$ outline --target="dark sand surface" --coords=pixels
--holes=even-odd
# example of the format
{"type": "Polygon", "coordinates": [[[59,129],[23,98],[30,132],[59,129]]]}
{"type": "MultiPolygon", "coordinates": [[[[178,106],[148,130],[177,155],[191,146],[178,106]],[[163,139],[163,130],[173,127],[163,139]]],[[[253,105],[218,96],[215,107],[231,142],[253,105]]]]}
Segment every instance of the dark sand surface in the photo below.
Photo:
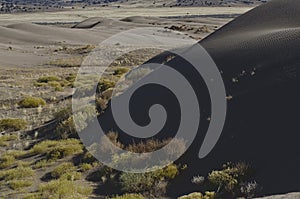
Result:
{"type": "MultiPolygon", "coordinates": [[[[300,100],[300,59],[299,55],[300,45],[300,0],[275,0],[249,12],[238,18],[200,42],[200,43],[209,53],[222,73],[226,88],[227,94],[230,98],[228,105],[227,117],[224,130],[218,143],[211,153],[205,159],[198,159],[198,153],[208,126],[207,118],[210,114],[210,102],[205,84],[200,76],[197,75],[190,65],[178,57],[167,63],[187,77],[201,100],[200,104],[202,108],[200,126],[196,140],[187,152],[178,162],[185,163],[189,166],[179,180],[175,182],[169,190],[169,194],[173,197],[198,190],[197,186],[191,184],[190,179],[196,175],[205,175],[212,170],[220,168],[222,164],[229,161],[236,162],[244,161],[252,165],[256,171],[253,178],[260,186],[259,195],[268,195],[287,192],[300,191],[300,174],[299,170],[300,162],[299,150],[300,128],[299,124],[300,100]]],[[[100,117],[100,123],[107,124],[105,129],[112,129],[122,132],[118,128],[111,124],[111,113],[108,111],[100,117]]],[[[176,100],[161,97],[162,103],[172,107],[177,105],[176,100]]],[[[150,93],[145,93],[143,103],[150,103],[154,96],[150,93]]],[[[167,114],[173,122],[176,118],[176,107],[167,114]]],[[[164,127],[163,132],[173,132],[176,125],[164,127]]],[[[167,53],[154,58],[151,62],[164,60],[167,53]]],[[[144,117],[141,112],[139,118],[144,117]]],[[[159,72],[158,68],[153,73],[159,72]]],[[[133,108],[133,112],[138,111],[133,108]]]]}

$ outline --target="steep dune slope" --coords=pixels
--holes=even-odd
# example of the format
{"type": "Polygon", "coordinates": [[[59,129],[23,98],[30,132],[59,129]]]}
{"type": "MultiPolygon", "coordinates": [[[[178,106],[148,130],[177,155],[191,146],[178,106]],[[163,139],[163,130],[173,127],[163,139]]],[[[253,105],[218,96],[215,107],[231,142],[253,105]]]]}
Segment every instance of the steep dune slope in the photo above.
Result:
{"type": "MultiPolygon", "coordinates": [[[[222,74],[228,97],[228,108],[225,126],[220,139],[211,153],[204,159],[198,159],[198,153],[209,124],[207,120],[210,115],[210,102],[207,89],[200,75],[194,70],[192,66],[180,57],[176,57],[166,64],[181,72],[189,81],[195,90],[202,109],[200,125],[197,136],[193,144],[178,162],[187,163],[188,168],[180,178],[169,190],[170,195],[177,196],[181,194],[195,191],[200,188],[191,184],[192,177],[196,175],[207,175],[211,170],[220,168],[225,162],[246,162],[253,166],[255,172],[251,180],[255,180],[259,185],[259,195],[264,195],[300,191],[300,173],[298,169],[300,165],[299,151],[300,129],[299,125],[300,99],[299,91],[300,87],[300,59],[298,53],[300,49],[300,2],[296,0],[274,0],[243,15],[199,43],[206,49],[215,62],[222,74]]],[[[165,137],[172,136],[179,121],[175,122],[178,118],[177,101],[167,97],[160,97],[162,105],[167,105],[168,115],[172,125],[165,126],[161,132],[165,137]]],[[[142,104],[135,104],[131,110],[140,121],[143,116],[147,122],[147,114],[138,112],[138,107],[156,101],[152,92],[144,92],[142,104]]],[[[100,117],[100,123],[104,124],[104,129],[114,130],[122,132],[113,122],[110,110],[100,117]]],[[[158,62],[164,60],[168,53],[166,53],[154,58],[148,62],[158,62]]],[[[159,68],[151,74],[160,73],[159,68]]],[[[154,93],[163,96],[163,91],[154,93]]]]}

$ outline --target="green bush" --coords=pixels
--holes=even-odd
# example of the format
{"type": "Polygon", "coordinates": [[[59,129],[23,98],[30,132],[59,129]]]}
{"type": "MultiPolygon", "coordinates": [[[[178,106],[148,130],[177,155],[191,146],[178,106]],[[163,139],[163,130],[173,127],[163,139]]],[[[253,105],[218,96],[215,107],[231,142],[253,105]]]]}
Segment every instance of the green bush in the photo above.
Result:
{"type": "Polygon", "coordinates": [[[41,98],[35,97],[27,97],[25,98],[18,103],[18,105],[22,108],[36,108],[40,106],[44,106],[46,105],[46,101],[41,98]]]}
{"type": "Polygon", "coordinates": [[[78,139],[68,139],[66,140],[61,140],[57,141],[53,140],[49,140],[41,142],[33,146],[33,147],[30,151],[30,153],[34,155],[41,154],[45,154],[49,161],[50,160],[55,160],[63,158],[71,155],[75,155],[83,152],[83,146],[78,139]]]}
{"type": "Polygon", "coordinates": [[[201,194],[203,193],[196,192],[194,193],[193,193],[179,197],[178,199],[215,199],[215,193],[213,192],[205,192],[205,195],[201,194]]]}
{"type": "Polygon", "coordinates": [[[3,155],[5,156],[1,156],[0,159],[0,169],[2,169],[10,167],[16,163],[16,160],[14,156],[8,155],[3,155]]]}
{"type": "MultiPolygon", "coordinates": [[[[17,131],[25,129],[27,126],[28,125],[26,121],[22,119],[10,118],[6,118],[8,119],[1,119],[0,122],[0,131],[17,131]]],[[[7,139],[6,141],[17,139],[12,135],[3,135],[7,137],[3,137],[2,139],[7,139]]],[[[0,139],[1,141],[1,136],[0,139]]]]}
{"type": "Polygon", "coordinates": [[[17,161],[17,167],[30,167],[31,166],[33,162],[31,161],[24,161],[21,160],[17,161]]]}
{"type": "Polygon", "coordinates": [[[64,179],[66,180],[73,181],[80,180],[82,178],[82,174],[80,172],[72,171],[71,172],[67,172],[61,175],[60,179],[64,179]]]}
{"type": "Polygon", "coordinates": [[[72,116],[70,117],[64,121],[63,121],[60,123],[58,125],[55,130],[56,134],[59,138],[65,139],[71,137],[76,137],[77,135],[77,130],[72,116]]]}
{"type": "Polygon", "coordinates": [[[76,79],[77,75],[75,74],[70,74],[65,78],[68,82],[73,83],[74,83],[76,79]]]}
{"type": "Polygon", "coordinates": [[[69,58],[61,59],[54,60],[49,62],[49,65],[52,65],[64,68],[76,67],[80,67],[83,60],[83,58],[81,57],[73,57],[69,58]]]}
{"type": "Polygon", "coordinates": [[[63,91],[63,86],[61,82],[53,81],[52,81],[48,83],[49,86],[55,88],[55,91],[63,91]]]}
{"type": "Polygon", "coordinates": [[[63,179],[59,179],[57,180],[53,180],[47,183],[41,184],[38,191],[39,198],[50,198],[57,199],[64,198],[62,199],[80,198],[84,198],[88,196],[92,193],[92,188],[84,186],[77,185],[75,182],[63,179]]]}
{"type": "Polygon", "coordinates": [[[72,116],[72,107],[70,106],[67,107],[62,109],[55,113],[54,112],[54,117],[56,121],[61,122],[68,119],[68,118],[72,116]]]}
{"type": "Polygon", "coordinates": [[[0,146],[1,146],[3,147],[8,146],[8,141],[16,140],[17,138],[17,136],[15,135],[4,135],[0,137],[0,146]]]}
{"type": "Polygon", "coordinates": [[[35,164],[34,166],[33,164],[33,169],[38,169],[47,167],[52,165],[54,163],[52,161],[44,160],[39,160],[41,161],[37,161],[35,164]]]}
{"type": "Polygon", "coordinates": [[[45,86],[49,86],[55,88],[56,91],[63,91],[64,87],[69,86],[73,86],[73,83],[75,79],[73,79],[74,77],[70,75],[65,78],[67,79],[61,79],[60,77],[54,76],[47,76],[39,78],[34,84],[34,86],[38,87],[45,86]]]}
{"type": "Polygon", "coordinates": [[[57,167],[51,172],[51,176],[54,178],[59,178],[64,174],[70,172],[76,171],[76,167],[72,164],[74,163],[64,163],[62,164],[57,167]]]}
{"type": "Polygon", "coordinates": [[[14,190],[18,190],[22,189],[26,187],[28,187],[32,185],[32,182],[28,180],[11,180],[13,181],[9,181],[9,183],[8,183],[10,188],[14,190]]]}
{"type": "Polygon", "coordinates": [[[125,195],[112,197],[109,199],[145,199],[145,197],[143,195],[139,194],[123,194],[125,195]]]}
{"type": "Polygon", "coordinates": [[[203,199],[203,197],[202,193],[196,192],[194,193],[193,193],[179,197],[178,199],[203,199]]]}
{"type": "Polygon", "coordinates": [[[215,186],[218,191],[218,194],[221,195],[227,193],[234,195],[239,195],[240,193],[242,183],[247,182],[248,178],[250,178],[251,173],[251,169],[249,165],[245,163],[238,163],[236,164],[228,163],[223,166],[223,170],[217,171],[213,171],[208,175],[208,179],[211,184],[215,186]]]}
{"type": "Polygon", "coordinates": [[[125,173],[125,172],[120,175],[120,183],[123,191],[125,191],[131,193],[148,193],[156,196],[164,194],[166,190],[166,186],[168,185],[169,181],[173,179],[177,176],[179,172],[177,166],[173,165],[170,165],[162,169],[159,169],[155,171],[146,173],[125,173]]]}
{"type": "Polygon", "coordinates": [[[65,112],[63,111],[56,117],[61,118],[66,118],[64,117],[70,115],[68,118],[64,120],[60,120],[60,121],[56,129],[56,132],[57,136],[64,139],[69,138],[78,138],[77,131],[81,131],[85,129],[88,125],[89,121],[90,122],[96,117],[97,113],[96,109],[92,106],[86,106],[80,110],[76,111],[77,112],[71,115],[69,114],[71,114],[68,109],[65,112]],[[75,122],[76,120],[76,124],[75,126],[75,122]]]}
{"type": "Polygon", "coordinates": [[[155,182],[155,180],[151,175],[143,173],[137,173],[139,174],[133,173],[122,173],[120,177],[120,180],[122,188],[123,191],[131,193],[144,193],[150,191],[151,191],[152,188],[155,182]]]}
{"type": "Polygon", "coordinates": [[[114,88],[115,86],[115,82],[108,79],[101,79],[98,85],[98,89],[100,92],[101,93],[110,88],[114,88]]]}
{"type": "Polygon", "coordinates": [[[96,104],[97,110],[100,114],[101,113],[107,108],[108,100],[106,99],[100,98],[100,97],[96,99],[96,104]]]}
{"type": "Polygon", "coordinates": [[[4,154],[6,155],[13,156],[15,158],[21,158],[21,157],[26,155],[28,152],[27,151],[19,150],[9,150],[4,154]]]}
{"type": "Polygon", "coordinates": [[[34,171],[31,168],[27,167],[18,167],[16,168],[3,171],[0,171],[0,179],[3,180],[8,181],[13,180],[17,180],[26,179],[24,178],[32,177],[34,175],[34,171]]]}
{"type": "Polygon", "coordinates": [[[114,70],[114,75],[120,76],[127,73],[130,69],[125,67],[119,67],[114,70]]]}
{"type": "Polygon", "coordinates": [[[60,81],[60,78],[56,76],[44,76],[46,77],[41,77],[36,81],[39,83],[47,83],[56,81],[60,81]]]}
{"type": "Polygon", "coordinates": [[[84,163],[80,165],[80,170],[83,172],[85,172],[91,169],[92,169],[93,166],[91,164],[87,163],[84,163]]]}

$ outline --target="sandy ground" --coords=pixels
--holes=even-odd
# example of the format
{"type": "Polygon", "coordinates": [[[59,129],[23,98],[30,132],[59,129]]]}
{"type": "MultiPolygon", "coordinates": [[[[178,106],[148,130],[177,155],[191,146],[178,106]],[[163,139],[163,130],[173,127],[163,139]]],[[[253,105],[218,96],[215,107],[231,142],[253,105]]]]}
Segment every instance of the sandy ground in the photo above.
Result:
{"type": "MultiPolygon", "coordinates": [[[[70,73],[76,73],[77,68],[63,68],[49,63],[58,60],[62,60],[68,62],[83,57],[80,53],[74,53],[67,52],[73,49],[79,49],[88,45],[97,46],[102,41],[119,32],[139,27],[156,27],[163,28],[167,30],[172,27],[189,37],[193,37],[197,41],[205,37],[233,19],[228,14],[232,15],[241,14],[252,8],[227,8],[225,7],[215,8],[140,8],[123,6],[120,8],[113,7],[75,10],[59,12],[35,13],[4,14],[0,15],[0,85],[1,95],[0,100],[3,105],[0,115],[1,118],[10,117],[14,117],[16,114],[23,115],[9,106],[14,105],[25,95],[40,96],[48,100],[53,96],[60,98],[63,96],[67,96],[73,91],[56,92],[50,88],[35,88],[33,85],[39,77],[53,75],[64,76],[70,73]],[[219,17],[196,17],[190,15],[219,15],[219,17]],[[75,25],[78,28],[70,28],[75,25]],[[171,17],[169,18],[159,18],[161,17],[171,17]]],[[[162,37],[169,38],[168,31],[164,31],[162,37]]]]}
{"type": "MultiPolygon", "coordinates": [[[[200,40],[232,20],[231,15],[241,15],[252,8],[246,7],[240,7],[186,8],[142,8],[121,6],[121,8],[114,7],[102,8],[92,8],[59,12],[15,14],[6,14],[0,15],[0,106],[0,118],[15,117],[23,118],[34,122],[36,126],[30,128],[35,128],[50,119],[53,113],[65,105],[63,101],[56,100],[55,104],[49,103],[41,113],[34,109],[25,111],[17,107],[16,103],[25,96],[29,95],[42,97],[48,101],[53,97],[65,97],[71,94],[72,90],[56,91],[52,88],[39,88],[33,86],[39,77],[43,76],[56,75],[61,77],[75,72],[79,69],[75,67],[64,68],[50,63],[59,59],[68,61],[83,57],[82,53],[78,53],[78,49],[83,48],[87,45],[93,45],[97,46],[100,42],[116,33],[136,27],[161,27],[167,30],[173,27],[177,29],[187,36],[200,40]],[[76,24],[78,28],[69,28],[76,24]],[[56,110],[52,109],[55,105],[56,110]]],[[[271,22],[266,24],[262,24],[266,30],[258,35],[253,35],[250,37],[242,31],[249,32],[249,30],[244,30],[238,29],[237,33],[243,36],[238,38],[232,35],[231,28],[241,27],[241,23],[237,22],[217,33],[213,39],[208,39],[202,43],[209,47],[218,47],[226,52],[231,52],[231,49],[242,49],[248,46],[257,48],[258,44],[265,44],[260,40],[265,41],[265,37],[274,36],[273,33],[282,33],[273,27],[278,27],[278,22],[274,25],[272,19],[271,22]],[[226,41],[236,41],[223,43],[217,41],[226,41]],[[246,40],[246,43],[239,42],[241,40],[246,40]],[[244,45],[236,45],[238,42],[244,45]],[[232,45],[224,45],[228,43],[232,45]]],[[[288,29],[287,33],[294,33],[294,27],[299,23],[292,24],[291,27],[286,27],[284,21],[282,27],[288,29]]],[[[299,195],[290,194],[291,198],[299,198],[299,195]]],[[[258,20],[254,18],[253,23],[255,28],[258,20]]],[[[241,22],[250,22],[246,16],[246,20],[241,22]]],[[[278,198],[288,198],[285,196],[278,196],[278,198]]],[[[278,17],[276,12],[272,18],[278,17]]],[[[167,31],[165,37],[169,37],[167,31]]],[[[217,56],[219,51],[215,51],[217,56]]],[[[249,19],[252,19],[251,14],[249,19]]]]}
{"type": "Polygon", "coordinates": [[[6,14],[0,15],[0,25],[21,22],[79,22],[85,19],[92,17],[122,18],[133,16],[145,16],[156,17],[177,16],[200,15],[219,15],[238,14],[242,14],[252,9],[251,7],[198,7],[158,8],[147,8],[123,7],[119,8],[115,7],[107,7],[103,8],[91,8],[59,12],[37,13],[13,14],[6,14]]]}
{"type": "MultiPolygon", "coordinates": [[[[52,52],[54,48],[58,48],[64,45],[72,45],[97,44],[115,33],[133,28],[142,26],[169,27],[173,25],[187,25],[196,28],[206,25],[210,29],[204,34],[190,34],[198,37],[195,39],[200,39],[232,20],[232,18],[196,17],[192,17],[186,18],[188,13],[191,15],[215,15],[242,14],[251,8],[151,8],[147,9],[143,8],[118,8],[110,7],[108,8],[58,12],[15,14],[6,14],[0,15],[0,65],[9,66],[26,67],[42,65],[48,61],[60,56],[52,52]],[[97,19],[98,25],[92,29],[71,29],[70,26],[92,17],[101,17],[104,19],[97,19]],[[62,24],[67,23],[71,23],[68,28],[54,27],[53,25],[58,23],[62,24]],[[32,23],[46,24],[51,26],[47,26],[36,25],[32,23]],[[158,18],[158,17],[172,16],[172,18],[158,18]],[[125,18],[128,20],[122,21],[119,20],[125,18]],[[138,15],[139,17],[127,18],[138,15]],[[146,18],[141,16],[147,16],[146,18]]],[[[88,21],[88,23],[93,23],[93,21],[88,21]]]]}

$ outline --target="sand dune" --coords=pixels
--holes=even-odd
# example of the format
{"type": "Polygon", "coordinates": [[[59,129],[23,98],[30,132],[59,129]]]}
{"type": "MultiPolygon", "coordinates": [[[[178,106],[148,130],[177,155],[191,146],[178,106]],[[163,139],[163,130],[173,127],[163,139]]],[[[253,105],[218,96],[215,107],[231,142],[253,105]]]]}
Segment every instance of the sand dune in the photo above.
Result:
{"type": "MultiPolygon", "coordinates": [[[[228,116],[222,136],[217,145],[209,157],[194,164],[193,169],[203,168],[204,173],[225,161],[245,161],[255,166],[256,172],[254,177],[261,186],[261,194],[284,193],[294,191],[299,191],[299,182],[300,174],[298,169],[300,165],[299,153],[300,149],[298,144],[299,136],[298,114],[300,110],[299,100],[300,60],[298,53],[300,49],[300,2],[296,0],[274,0],[251,11],[228,24],[199,43],[208,51],[223,74],[224,81],[226,86],[227,94],[233,96],[232,100],[228,102],[228,116]]],[[[192,159],[192,155],[183,159],[192,159]]]]}
{"type": "Polygon", "coordinates": [[[104,36],[92,34],[91,32],[83,30],[78,30],[74,31],[74,30],[68,28],[50,27],[45,26],[26,23],[19,24],[15,24],[9,25],[5,27],[1,27],[1,32],[0,36],[4,39],[0,41],[6,41],[10,40],[34,44],[34,43],[39,44],[52,44],[56,42],[60,42],[64,41],[70,43],[76,44],[91,43],[95,43],[102,40],[100,39],[106,37],[104,36]]]}
{"type": "MultiPolygon", "coordinates": [[[[188,63],[178,56],[166,63],[186,76],[196,92],[201,103],[201,123],[196,140],[188,152],[179,161],[189,165],[182,178],[170,187],[169,193],[175,197],[184,192],[193,192],[200,188],[191,184],[190,179],[196,175],[205,175],[213,169],[217,169],[229,160],[233,162],[244,161],[254,166],[255,172],[253,178],[260,186],[259,195],[264,195],[300,191],[300,175],[299,171],[300,161],[299,151],[300,129],[299,125],[300,99],[299,91],[300,71],[300,58],[298,53],[300,49],[300,0],[274,0],[243,15],[200,42],[203,47],[208,51],[222,73],[226,88],[227,95],[232,97],[228,101],[227,117],[224,130],[219,141],[213,151],[205,159],[198,159],[198,153],[207,129],[208,123],[206,119],[210,114],[210,102],[207,89],[202,79],[188,63]]],[[[174,121],[177,115],[176,108],[170,108],[178,105],[176,100],[161,97],[162,104],[168,106],[168,120],[173,121],[172,125],[168,125],[163,128],[163,132],[174,132],[174,121]]],[[[111,117],[112,112],[108,111],[100,117],[100,122],[108,129],[122,132],[118,127],[114,126],[111,117]]],[[[146,91],[143,95],[143,105],[150,104],[154,94],[146,91]]],[[[138,114],[139,122],[145,115],[134,108],[140,106],[136,103],[131,111],[138,114]]],[[[163,61],[168,54],[166,53],[154,58],[151,62],[163,61]]],[[[159,73],[160,69],[156,69],[152,74],[159,73]]],[[[172,134],[163,135],[167,137],[172,134]]]]}

